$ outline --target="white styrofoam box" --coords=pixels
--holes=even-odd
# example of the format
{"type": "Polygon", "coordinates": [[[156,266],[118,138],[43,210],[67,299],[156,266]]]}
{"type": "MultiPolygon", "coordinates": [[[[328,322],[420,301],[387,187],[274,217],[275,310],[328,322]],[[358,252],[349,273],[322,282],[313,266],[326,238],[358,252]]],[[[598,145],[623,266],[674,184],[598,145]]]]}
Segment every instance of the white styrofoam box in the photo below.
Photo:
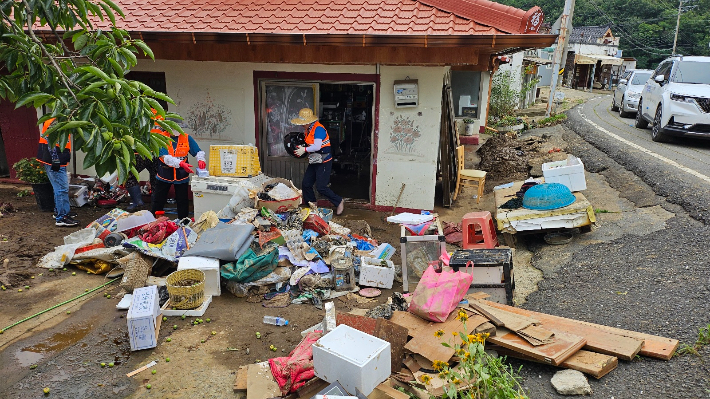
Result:
{"type": "Polygon", "coordinates": [[[467,273],[473,276],[472,284],[500,284],[503,279],[503,265],[499,266],[476,266],[467,268],[461,267],[459,271],[467,273]]]}
{"type": "Polygon", "coordinates": [[[70,205],[74,207],[81,207],[85,205],[88,201],[88,190],[87,186],[81,185],[69,185],[69,191],[68,189],[69,195],[70,205]]]}
{"type": "Polygon", "coordinates": [[[173,310],[171,307],[170,299],[165,303],[161,309],[163,315],[171,317],[176,316],[196,317],[200,317],[204,315],[212,299],[212,296],[206,295],[204,298],[203,304],[199,307],[195,309],[187,310],[177,309],[173,310]]]}
{"type": "Polygon", "coordinates": [[[205,275],[205,295],[216,296],[221,296],[220,271],[220,264],[218,259],[196,256],[184,256],[179,259],[177,270],[190,269],[196,269],[202,271],[205,275]]]}
{"type": "Polygon", "coordinates": [[[128,332],[131,350],[134,351],[145,349],[154,348],[157,344],[157,320],[161,311],[159,304],[159,298],[157,286],[149,286],[135,289],[133,293],[133,298],[127,316],[128,332]]]}
{"type": "Polygon", "coordinates": [[[217,177],[213,176],[207,177],[192,176],[190,180],[191,188],[193,194],[194,216],[196,221],[204,212],[211,211],[218,212],[224,208],[230,201],[237,189],[245,184],[251,183],[251,179],[247,178],[227,177],[217,177]]]}
{"type": "Polygon", "coordinates": [[[393,261],[366,257],[361,257],[359,284],[366,286],[390,289],[392,288],[395,272],[393,261]],[[380,266],[383,261],[387,263],[387,267],[380,266]]]}
{"type": "Polygon", "coordinates": [[[357,389],[365,395],[369,395],[374,390],[376,386],[385,381],[391,375],[391,348],[388,342],[357,330],[344,324],[342,324],[326,335],[320,338],[313,346],[313,355],[314,371],[316,376],[330,383],[337,381],[349,392],[353,392],[357,389]]]}
{"type": "Polygon", "coordinates": [[[572,191],[580,191],[586,189],[586,180],[584,172],[584,166],[581,160],[573,155],[569,155],[567,160],[544,163],[542,166],[543,175],[546,183],[559,183],[565,185],[572,191]]]}

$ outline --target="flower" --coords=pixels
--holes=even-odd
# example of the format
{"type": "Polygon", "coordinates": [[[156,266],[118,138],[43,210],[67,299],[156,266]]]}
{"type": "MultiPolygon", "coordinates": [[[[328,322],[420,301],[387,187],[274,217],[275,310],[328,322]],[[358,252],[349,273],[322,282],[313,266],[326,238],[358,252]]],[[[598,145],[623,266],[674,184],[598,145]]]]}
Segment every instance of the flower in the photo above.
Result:
{"type": "Polygon", "coordinates": [[[475,335],[467,335],[467,342],[471,343],[475,341],[476,339],[475,335]]]}
{"type": "Polygon", "coordinates": [[[421,382],[422,382],[427,385],[429,385],[431,380],[431,378],[430,376],[425,374],[420,377],[421,382]]]}
{"type": "Polygon", "coordinates": [[[454,337],[458,336],[458,332],[454,332],[456,331],[452,332],[452,334],[454,337]]]}
{"type": "Polygon", "coordinates": [[[463,382],[457,378],[454,378],[452,382],[457,385],[461,384],[463,382]]]}
{"type": "Polygon", "coordinates": [[[437,371],[439,371],[443,370],[447,365],[448,367],[448,363],[442,361],[436,360],[435,360],[432,365],[433,369],[437,371]]]}
{"type": "Polygon", "coordinates": [[[440,330],[437,330],[434,334],[435,337],[439,338],[443,336],[444,335],[444,331],[442,329],[438,329],[440,330]]]}
{"type": "Polygon", "coordinates": [[[456,349],[456,353],[458,356],[462,356],[467,352],[463,349],[458,349],[457,351],[456,349]]]}
{"type": "Polygon", "coordinates": [[[459,321],[464,322],[468,320],[468,314],[464,311],[461,309],[460,308],[458,314],[457,318],[459,321]]]}

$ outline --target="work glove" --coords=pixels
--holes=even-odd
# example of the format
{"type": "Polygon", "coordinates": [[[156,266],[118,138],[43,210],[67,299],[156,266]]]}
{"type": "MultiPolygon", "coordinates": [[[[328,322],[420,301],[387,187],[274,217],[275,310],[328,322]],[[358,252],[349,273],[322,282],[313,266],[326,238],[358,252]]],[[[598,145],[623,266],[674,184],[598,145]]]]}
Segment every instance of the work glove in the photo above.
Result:
{"type": "Polygon", "coordinates": [[[306,152],[306,151],[305,147],[301,146],[298,146],[295,151],[295,154],[299,157],[305,154],[306,152]]]}
{"type": "Polygon", "coordinates": [[[180,167],[188,173],[194,173],[194,171],[192,168],[193,166],[184,161],[181,161],[180,163],[180,167]]]}
{"type": "Polygon", "coordinates": [[[61,166],[60,162],[57,158],[57,160],[52,160],[51,169],[52,171],[57,172],[60,170],[61,166]]]}
{"type": "Polygon", "coordinates": [[[202,170],[206,169],[206,162],[202,160],[199,160],[198,163],[198,168],[202,170]]]}

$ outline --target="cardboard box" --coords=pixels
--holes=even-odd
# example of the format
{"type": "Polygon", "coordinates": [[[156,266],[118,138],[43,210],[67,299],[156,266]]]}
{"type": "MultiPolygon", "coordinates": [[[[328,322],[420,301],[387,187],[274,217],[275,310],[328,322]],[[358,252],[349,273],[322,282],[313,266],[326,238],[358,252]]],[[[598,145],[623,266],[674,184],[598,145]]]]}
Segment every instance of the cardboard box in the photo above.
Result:
{"type": "Polygon", "coordinates": [[[338,381],[348,392],[353,392],[357,389],[365,395],[369,395],[376,387],[391,375],[391,348],[389,343],[376,337],[369,335],[343,324],[337,327],[331,332],[319,339],[313,346],[313,358],[315,375],[324,380],[331,383],[338,381]]]}
{"type": "Polygon", "coordinates": [[[359,285],[390,289],[392,288],[395,272],[394,265],[392,261],[381,259],[365,257],[361,257],[359,285]],[[388,265],[385,267],[380,264],[384,262],[388,265]]]}
{"type": "Polygon", "coordinates": [[[179,259],[178,263],[177,270],[190,269],[196,269],[202,271],[205,276],[205,283],[204,294],[211,296],[221,296],[220,271],[220,263],[218,259],[196,256],[184,256],[179,259]]]}
{"type": "Polygon", "coordinates": [[[133,293],[133,299],[127,315],[128,332],[131,350],[134,351],[157,347],[157,340],[161,310],[159,304],[159,296],[157,286],[149,286],[135,289],[133,293]]]}
{"type": "Polygon", "coordinates": [[[294,186],[292,182],[289,180],[281,178],[273,178],[263,183],[262,188],[262,192],[266,185],[282,182],[300,194],[294,198],[277,201],[266,201],[260,200],[257,196],[255,199],[255,203],[254,208],[259,209],[265,207],[270,210],[277,213],[282,213],[292,209],[297,209],[302,202],[301,190],[294,186]]]}
{"type": "Polygon", "coordinates": [[[572,191],[581,191],[587,189],[584,171],[584,166],[581,160],[573,155],[569,155],[567,160],[544,163],[542,166],[543,175],[546,183],[559,183],[565,185],[572,191]]]}

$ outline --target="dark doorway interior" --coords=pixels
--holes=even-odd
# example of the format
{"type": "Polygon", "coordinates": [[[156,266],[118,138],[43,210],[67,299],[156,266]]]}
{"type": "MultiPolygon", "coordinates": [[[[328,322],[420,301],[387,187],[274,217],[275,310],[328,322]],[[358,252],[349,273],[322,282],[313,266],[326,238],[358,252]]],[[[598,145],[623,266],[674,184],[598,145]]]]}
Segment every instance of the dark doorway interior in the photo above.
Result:
{"type": "Polygon", "coordinates": [[[373,84],[330,84],[320,83],[319,90],[320,105],[319,110],[321,123],[326,127],[330,138],[334,161],[331,179],[331,188],[339,195],[346,198],[370,200],[371,154],[371,145],[373,125],[373,84]]]}
{"type": "MultiPolygon", "coordinates": [[[[132,71],[127,74],[126,77],[128,79],[137,81],[147,85],[152,89],[162,93],[167,94],[165,72],[152,72],[132,71]]],[[[166,111],[168,110],[168,102],[161,100],[157,100],[166,111]]]]}

